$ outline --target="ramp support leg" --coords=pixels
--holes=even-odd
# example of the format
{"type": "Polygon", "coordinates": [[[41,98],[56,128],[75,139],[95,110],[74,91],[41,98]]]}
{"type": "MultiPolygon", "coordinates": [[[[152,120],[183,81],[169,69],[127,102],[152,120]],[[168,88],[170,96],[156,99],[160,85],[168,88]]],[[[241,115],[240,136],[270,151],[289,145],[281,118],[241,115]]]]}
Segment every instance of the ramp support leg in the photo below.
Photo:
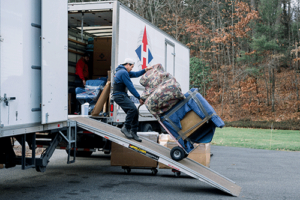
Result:
{"type": "Polygon", "coordinates": [[[56,134],[56,135],[50,144],[50,146],[44,151],[39,159],[36,159],[36,170],[39,172],[45,172],[46,168],[47,164],[48,166],[49,161],[59,143],[62,141],[62,138],[60,134],[56,134]]]}
{"type": "Polygon", "coordinates": [[[69,119],[68,124],[68,128],[66,137],[60,130],[59,132],[63,138],[67,141],[68,144],[67,145],[68,157],[67,164],[74,163],[76,159],[76,155],[77,141],[77,126],[75,121],[70,121],[69,119]],[[74,155],[73,160],[70,161],[71,150],[74,149],[74,155]]]}
{"type": "Polygon", "coordinates": [[[30,168],[34,168],[35,166],[35,158],[36,142],[36,133],[32,133],[31,136],[31,142],[28,141],[29,146],[31,145],[32,154],[31,159],[31,161],[29,165],[27,165],[26,152],[26,134],[22,135],[21,139],[22,153],[22,157],[21,161],[22,169],[23,170],[30,168]]]}

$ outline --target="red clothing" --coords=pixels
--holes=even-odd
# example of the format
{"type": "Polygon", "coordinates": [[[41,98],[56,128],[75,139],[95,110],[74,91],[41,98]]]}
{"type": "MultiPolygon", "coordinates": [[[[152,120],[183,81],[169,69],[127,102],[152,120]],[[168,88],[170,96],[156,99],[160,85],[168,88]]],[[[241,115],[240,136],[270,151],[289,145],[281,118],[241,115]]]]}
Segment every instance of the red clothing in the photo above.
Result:
{"type": "Polygon", "coordinates": [[[75,74],[79,76],[81,78],[79,79],[85,80],[89,77],[88,66],[85,62],[83,57],[79,59],[76,65],[76,69],[75,74]]]}

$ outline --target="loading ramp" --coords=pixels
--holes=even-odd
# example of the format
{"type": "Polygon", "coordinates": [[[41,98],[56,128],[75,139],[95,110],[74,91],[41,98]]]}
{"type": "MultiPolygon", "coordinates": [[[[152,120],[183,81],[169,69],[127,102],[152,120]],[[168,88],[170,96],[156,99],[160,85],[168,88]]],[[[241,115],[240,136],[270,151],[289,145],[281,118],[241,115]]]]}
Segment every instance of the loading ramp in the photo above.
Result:
{"type": "Polygon", "coordinates": [[[119,128],[87,117],[81,116],[76,117],[70,117],[69,119],[76,122],[78,127],[84,129],[118,144],[135,151],[177,170],[206,183],[225,192],[234,196],[239,196],[241,189],[241,187],[237,185],[233,181],[206,167],[188,158],[186,158],[178,162],[171,159],[170,154],[170,149],[167,148],[159,144],[144,138],[141,143],[128,139],[121,133],[119,128]]]}

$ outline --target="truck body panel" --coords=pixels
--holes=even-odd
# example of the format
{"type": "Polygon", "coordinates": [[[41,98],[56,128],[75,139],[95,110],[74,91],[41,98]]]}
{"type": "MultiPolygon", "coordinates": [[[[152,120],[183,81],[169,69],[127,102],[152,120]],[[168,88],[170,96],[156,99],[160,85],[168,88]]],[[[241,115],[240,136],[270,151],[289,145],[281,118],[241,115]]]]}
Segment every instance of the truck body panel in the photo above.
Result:
{"type": "MultiPolygon", "coordinates": [[[[127,7],[116,1],[71,3],[67,4],[67,1],[33,0],[26,2],[19,0],[15,3],[8,1],[0,0],[0,12],[0,51],[1,55],[0,66],[1,83],[0,88],[1,101],[0,108],[0,118],[1,122],[0,137],[11,136],[18,134],[28,133],[30,126],[34,131],[45,130],[43,125],[52,124],[57,125],[68,120],[68,82],[74,81],[74,76],[67,75],[75,72],[75,65],[80,57],[80,53],[74,54],[78,49],[68,43],[68,38],[79,40],[89,37],[95,37],[111,38],[111,47],[110,68],[112,80],[110,85],[113,86],[113,76],[118,65],[128,57],[133,58],[136,62],[133,71],[137,71],[154,64],[161,63],[177,80],[181,85],[182,91],[186,92],[189,88],[189,49],[184,45],[132,11],[127,7]],[[109,31],[105,34],[96,34],[90,31],[96,27],[109,31]],[[5,95],[9,100],[5,101],[5,95]]],[[[121,124],[125,121],[126,113],[114,102],[112,112],[108,111],[109,115],[104,117],[106,121],[115,125],[121,124]]],[[[140,117],[139,121],[146,123],[156,120],[143,105],[139,110],[144,117],[140,117]]],[[[144,89],[139,83],[140,78],[133,78],[132,82],[140,95],[144,89]]],[[[128,94],[138,107],[138,100],[129,93],[128,94]]]]}
{"type": "Polygon", "coordinates": [[[42,124],[64,121],[68,120],[68,42],[68,31],[67,2],[66,0],[54,0],[50,1],[46,0],[42,0],[41,10],[42,30],[41,36],[42,46],[42,66],[41,70],[42,80],[42,100],[41,104],[42,116],[42,124]]]}
{"type": "Polygon", "coordinates": [[[41,100],[41,62],[40,39],[41,31],[40,26],[41,22],[40,9],[40,0],[25,1],[19,0],[13,2],[1,0],[0,3],[0,60],[0,90],[1,102],[0,106],[1,128],[6,128],[23,125],[24,126],[35,123],[41,123],[41,117],[40,106],[41,100]],[[14,98],[14,100],[7,100],[10,98],[14,98]]]}

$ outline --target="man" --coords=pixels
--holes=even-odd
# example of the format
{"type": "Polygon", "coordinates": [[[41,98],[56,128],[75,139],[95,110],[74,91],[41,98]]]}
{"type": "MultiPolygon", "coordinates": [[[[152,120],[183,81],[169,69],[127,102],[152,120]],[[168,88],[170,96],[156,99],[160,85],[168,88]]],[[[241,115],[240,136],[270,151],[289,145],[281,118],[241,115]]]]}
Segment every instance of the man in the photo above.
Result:
{"type": "Polygon", "coordinates": [[[75,74],[77,75],[75,81],[76,84],[78,84],[78,87],[84,87],[86,84],[86,79],[88,79],[89,75],[88,66],[87,64],[89,60],[90,55],[86,53],[78,60],[78,61],[76,65],[75,74]]]}
{"type": "MultiPolygon", "coordinates": [[[[80,91],[84,91],[84,88],[86,84],[86,80],[88,79],[89,75],[88,66],[88,62],[90,58],[90,55],[87,53],[85,53],[78,61],[76,64],[75,75],[76,73],[75,81],[74,81],[76,89],[80,91]]],[[[69,88],[69,93],[73,94],[72,95],[72,99],[76,100],[73,102],[75,105],[75,110],[74,114],[78,114],[80,110],[80,104],[76,99],[76,92],[75,88],[71,88],[70,90],[69,88]]]]}
{"type": "Polygon", "coordinates": [[[141,76],[147,71],[152,69],[152,66],[137,72],[132,72],[135,62],[131,58],[126,58],[122,64],[117,67],[116,72],[114,76],[113,95],[114,100],[124,111],[127,114],[125,122],[122,128],[121,127],[121,132],[129,139],[133,139],[139,142],[143,141],[137,136],[138,122],[138,111],[134,103],[130,99],[127,94],[127,89],[138,99],[141,105],[144,103],[140,98],[139,94],[134,87],[132,82],[129,78],[136,78],[141,76]]]}

